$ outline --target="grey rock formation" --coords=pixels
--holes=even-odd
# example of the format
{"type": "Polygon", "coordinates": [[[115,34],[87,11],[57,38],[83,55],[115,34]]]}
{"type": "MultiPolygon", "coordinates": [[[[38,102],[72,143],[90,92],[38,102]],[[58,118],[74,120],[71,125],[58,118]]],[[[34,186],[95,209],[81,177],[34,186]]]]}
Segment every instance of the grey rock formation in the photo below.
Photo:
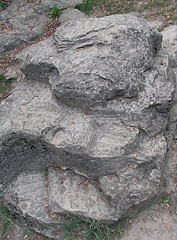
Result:
{"type": "Polygon", "coordinates": [[[175,69],[176,67],[176,58],[177,54],[176,56],[177,50],[177,29],[176,25],[163,29],[165,30],[162,31],[163,39],[163,47],[166,52],[172,56],[174,60],[172,61],[174,62],[173,65],[175,69]]]}
{"type": "MultiPolygon", "coordinates": [[[[176,192],[176,186],[173,179],[176,175],[176,167],[174,167],[176,164],[176,153],[175,151],[177,139],[177,113],[176,109],[177,103],[176,93],[175,92],[174,98],[173,107],[172,105],[170,116],[169,123],[170,121],[169,128],[169,138],[171,138],[171,141],[169,145],[168,157],[169,159],[169,176],[172,178],[169,178],[169,180],[171,184],[169,185],[172,189],[171,190],[175,192],[176,192]],[[176,132],[175,130],[176,128],[176,132]],[[175,141],[176,139],[176,143],[175,141]]],[[[177,38],[176,25],[163,29],[165,30],[162,31],[163,39],[163,47],[164,51],[168,53],[170,56],[172,64],[171,65],[174,70],[175,74],[177,73],[176,70],[176,60],[177,48],[176,50],[177,44],[177,38]]],[[[176,86],[177,84],[177,77],[176,79],[176,86]]]]}
{"type": "MultiPolygon", "coordinates": [[[[62,233],[57,230],[64,224],[65,217],[61,216],[57,216],[49,210],[48,203],[48,181],[46,176],[41,172],[29,172],[27,173],[22,173],[17,176],[4,192],[4,197],[6,206],[12,211],[20,216],[19,221],[20,219],[20,225],[26,227],[27,226],[31,228],[37,232],[47,236],[48,237],[55,237],[55,239],[61,239],[62,233]]],[[[16,239],[18,234],[15,234],[16,239]]],[[[22,230],[25,231],[25,229],[22,230]]]]}
{"type": "MultiPolygon", "coordinates": [[[[24,50],[18,57],[19,62],[23,63],[22,70],[25,77],[18,85],[11,95],[0,104],[0,123],[1,127],[0,140],[0,176],[1,192],[8,203],[17,190],[8,190],[11,182],[21,172],[39,170],[46,167],[58,166],[58,171],[50,169],[48,178],[49,184],[48,194],[49,208],[51,212],[88,217],[111,223],[119,219],[123,216],[135,214],[165,191],[167,169],[168,135],[166,134],[175,87],[174,82],[174,75],[168,55],[160,49],[161,45],[161,34],[154,30],[150,30],[146,22],[139,18],[129,15],[115,15],[97,19],[78,19],[74,21],[67,21],[61,25],[53,36],[24,50]],[[84,186],[87,190],[85,194],[84,186]]],[[[32,219],[38,221],[37,215],[32,219]]],[[[16,206],[15,201],[11,204],[16,206]]]]}
{"type": "Polygon", "coordinates": [[[5,198],[9,205],[14,206],[15,206],[15,211],[20,214],[31,219],[31,220],[34,219],[41,224],[47,223],[50,224],[55,222],[51,216],[47,213],[45,199],[47,198],[47,194],[45,190],[45,179],[42,173],[22,173],[12,182],[9,186],[5,193],[5,198]]]}
{"type": "Polygon", "coordinates": [[[48,17],[48,13],[51,8],[56,5],[62,8],[66,8],[74,6],[82,2],[82,0],[44,0],[26,1],[17,0],[12,2],[10,6],[5,10],[0,13],[0,54],[11,51],[12,50],[19,45],[23,43],[29,42],[37,38],[43,34],[46,28],[47,22],[51,20],[48,17]]]}
{"type": "Polygon", "coordinates": [[[148,22],[148,26],[151,28],[156,29],[163,29],[163,21],[150,21],[152,22],[148,22]]]}
{"type": "Polygon", "coordinates": [[[72,8],[68,8],[64,10],[63,11],[60,17],[59,18],[59,22],[62,23],[66,21],[72,20],[72,21],[79,18],[87,18],[89,17],[82,12],[77,9],[72,8]]]}
{"type": "Polygon", "coordinates": [[[52,212],[62,214],[70,213],[78,216],[90,218],[94,218],[98,220],[102,219],[108,222],[110,221],[117,220],[115,209],[111,205],[108,200],[102,193],[101,188],[99,188],[96,182],[91,183],[84,177],[71,172],[72,171],[64,171],[58,168],[59,169],[50,169],[48,178],[49,184],[49,208],[52,212]]]}

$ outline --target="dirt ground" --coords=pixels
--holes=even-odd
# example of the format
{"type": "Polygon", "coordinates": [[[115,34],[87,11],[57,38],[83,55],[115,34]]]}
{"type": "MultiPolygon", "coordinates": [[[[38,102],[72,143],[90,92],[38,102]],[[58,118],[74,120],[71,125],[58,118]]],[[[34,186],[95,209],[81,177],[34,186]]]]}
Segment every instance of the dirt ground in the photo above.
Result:
{"type": "Polygon", "coordinates": [[[96,0],[97,4],[96,5],[90,13],[91,16],[101,17],[107,15],[118,13],[138,12],[143,17],[149,21],[161,21],[163,26],[161,27],[164,28],[170,25],[174,25],[176,22],[176,1],[174,0],[120,0],[96,0]]]}

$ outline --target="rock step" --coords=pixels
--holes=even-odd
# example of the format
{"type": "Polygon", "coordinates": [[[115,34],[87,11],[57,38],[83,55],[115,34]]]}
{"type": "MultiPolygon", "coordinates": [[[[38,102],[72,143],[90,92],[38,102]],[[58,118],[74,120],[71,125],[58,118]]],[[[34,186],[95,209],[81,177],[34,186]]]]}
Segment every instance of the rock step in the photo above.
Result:
{"type": "Polygon", "coordinates": [[[26,172],[19,174],[15,180],[7,186],[4,192],[4,196],[5,204],[13,211],[21,215],[26,219],[29,219],[42,226],[54,226],[59,224],[59,219],[61,222],[63,215],[71,214],[77,216],[96,219],[106,223],[112,223],[119,219],[115,215],[115,209],[111,206],[100,188],[91,182],[90,182],[84,177],[76,174],[69,170],[62,170],[59,168],[50,168],[48,171],[48,176],[44,176],[44,173],[40,172],[26,172]],[[57,218],[55,217],[57,212],[57,218]]]}
{"type": "Polygon", "coordinates": [[[89,182],[87,178],[76,174],[70,171],[64,171],[59,168],[54,169],[50,168],[48,177],[49,183],[49,208],[52,212],[62,214],[70,213],[75,215],[94,219],[112,223],[119,219],[114,215],[116,215],[115,210],[108,202],[105,196],[100,188],[96,187],[93,183],[89,182]]]}

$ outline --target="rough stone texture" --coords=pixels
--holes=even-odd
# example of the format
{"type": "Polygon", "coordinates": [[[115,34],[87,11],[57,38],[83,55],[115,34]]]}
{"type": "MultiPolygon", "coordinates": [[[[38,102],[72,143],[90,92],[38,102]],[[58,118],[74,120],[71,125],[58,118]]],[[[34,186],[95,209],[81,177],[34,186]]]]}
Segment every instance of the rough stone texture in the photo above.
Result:
{"type": "Polygon", "coordinates": [[[19,232],[20,229],[15,228],[16,232],[13,232],[14,239],[17,239],[21,237],[22,234],[24,238],[24,232],[26,227],[29,227],[37,232],[50,238],[61,239],[62,233],[58,230],[61,225],[65,223],[65,217],[61,216],[57,216],[49,210],[48,205],[49,198],[48,197],[48,181],[47,176],[44,176],[44,173],[33,171],[35,172],[25,172],[20,174],[14,179],[12,183],[8,185],[8,186],[4,192],[4,202],[7,207],[16,214],[17,214],[20,225],[25,227],[21,230],[21,234],[19,232]]]}
{"type": "Polygon", "coordinates": [[[153,22],[148,22],[148,26],[151,28],[156,29],[162,29],[163,27],[163,22],[161,21],[151,21],[153,22]]]}
{"type": "Polygon", "coordinates": [[[21,174],[9,185],[4,194],[4,197],[8,205],[13,206],[15,206],[15,212],[22,215],[22,216],[27,217],[33,221],[33,219],[39,223],[42,224],[50,224],[55,222],[52,217],[48,214],[46,210],[45,201],[47,197],[47,195],[45,191],[45,181],[44,177],[42,173],[38,173],[34,172],[36,173],[23,173],[21,174]]]}
{"type": "MultiPolygon", "coordinates": [[[[101,188],[103,197],[108,200],[109,207],[102,202],[105,214],[113,212],[112,216],[108,214],[106,219],[101,210],[94,213],[94,208],[88,207],[84,213],[76,208],[66,204],[61,196],[60,203],[53,198],[60,211],[77,215],[89,216],[105,221],[115,221],[123,216],[136,214],[143,207],[158,197],[165,191],[166,180],[168,141],[166,131],[169,118],[174,91],[174,73],[171,68],[171,60],[163,50],[157,52],[161,45],[161,35],[156,31],[150,30],[144,20],[130,15],[116,15],[97,19],[78,19],[74,21],[64,23],[57,30],[53,37],[32,46],[25,50],[18,57],[19,63],[23,62],[22,70],[25,76],[10,96],[0,104],[0,119],[1,130],[0,141],[0,176],[1,192],[14,177],[20,172],[39,169],[56,165],[67,172],[60,172],[67,177],[68,188],[65,192],[69,202],[77,197],[69,192],[71,182],[79,180],[84,176],[93,192],[101,188]]],[[[53,185],[51,179],[50,188],[51,196],[55,191],[53,185]]],[[[86,206],[86,200],[83,196],[83,192],[78,193],[85,199],[81,206],[86,206]]],[[[76,181],[72,184],[77,188],[76,181]]],[[[90,189],[87,195],[91,196],[90,189]]],[[[54,176],[59,180],[60,176],[54,176]]],[[[58,190],[62,190],[60,184],[58,190]]],[[[56,192],[56,197],[60,193],[56,192]]]]}
{"type": "Polygon", "coordinates": [[[152,58],[159,45],[155,46],[154,43],[160,37],[147,31],[147,27],[143,30],[143,23],[140,28],[141,29],[134,30],[136,21],[130,22],[131,17],[127,17],[127,21],[131,23],[129,29],[126,24],[122,21],[126,20],[122,17],[117,20],[120,21],[120,25],[116,25],[111,18],[107,18],[107,21],[102,21],[101,27],[99,25],[99,21],[94,19],[82,19],[82,21],[85,26],[86,30],[81,30],[79,20],[74,25],[71,21],[69,24],[70,32],[66,31],[66,25],[63,25],[54,35],[54,40],[61,57],[55,65],[59,65],[58,76],[60,79],[60,84],[53,78],[51,83],[57,98],[62,102],[72,107],[78,107],[83,109],[94,108],[94,105],[99,104],[103,105],[108,101],[120,96],[125,96],[125,98],[135,97],[137,95],[138,89],[141,79],[142,72],[146,70],[152,66],[152,58]],[[127,50],[131,45],[131,54],[127,54],[127,50]],[[139,33],[144,30],[144,34],[139,33]],[[75,85],[71,84],[74,80],[75,85]],[[73,80],[73,71],[75,72],[73,80]],[[113,58],[109,58],[111,54],[113,58]],[[120,57],[124,55],[124,59],[120,57]],[[99,29],[99,34],[96,33],[99,29]]]}
{"type": "Polygon", "coordinates": [[[176,42],[177,38],[176,31],[177,30],[176,25],[163,29],[165,30],[162,31],[163,39],[163,46],[166,50],[167,48],[168,53],[174,55],[172,56],[176,57],[176,42]]]}
{"type": "MultiPolygon", "coordinates": [[[[176,68],[176,62],[177,44],[176,46],[177,40],[177,29],[176,25],[163,29],[165,30],[162,31],[163,39],[163,47],[166,52],[170,55],[172,56],[173,60],[173,67],[176,68]]],[[[176,69],[175,70],[176,72],[176,69]]]]}
{"type": "Polygon", "coordinates": [[[80,0],[42,0],[28,1],[14,0],[6,10],[0,12],[0,43],[1,41],[0,50],[0,54],[7,52],[12,50],[19,45],[33,40],[42,35],[46,28],[47,22],[50,20],[47,15],[50,8],[56,5],[63,8],[71,7],[83,2],[80,0]]]}
{"type": "Polygon", "coordinates": [[[18,77],[18,75],[16,71],[13,71],[10,67],[3,75],[4,78],[9,81],[15,81],[18,77]]]}
{"type": "MultiPolygon", "coordinates": [[[[175,91],[173,105],[171,109],[169,123],[168,130],[169,136],[168,138],[172,141],[169,141],[169,146],[168,157],[169,161],[168,166],[169,170],[169,187],[168,191],[171,192],[176,192],[176,181],[173,180],[176,179],[176,152],[175,147],[176,149],[175,137],[177,141],[177,132],[175,131],[177,124],[176,116],[177,116],[176,108],[177,104],[176,99],[176,93],[175,91]]],[[[166,52],[170,55],[175,74],[176,74],[176,43],[177,39],[176,34],[176,26],[172,26],[167,28],[162,31],[163,39],[163,47],[166,52]]],[[[177,83],[177,77],[176,79],[176,85],[177,83]]]]}
{"type": "MultiPolygon", "coordinates": [[[[25,237],[24,230],[25,229],[23,229],[17,225],[14,225],[12,231],[12,236],[11,237],[15,237],[12,239],[19,240],[23,239],[24,235],[25,237]]],[[[10,239],[12,238],[8,238],[10,239]]]]}
{"type": "Polygon", "coordinates": [[[82,12],[77,9],[71,8],[67,8],[65,11],[64,9],[60,17],[59,18],[59,22],[62,23],[66,21],[72,20],[72,21],[79,18],[87,18],[89,17],[82,12]]]}
{"type": "Polygon", "coordinates": [[[92,183],[89,183],[87,179],[83,177],[69,171],[64,171],[60,169],[50,169],[48,179],[49,177],[49,208],[52,212],[62,214],[71,213],[80,216],[90,218],[94,218],[98,220],[106,220],[107,222],[112,221],[115,215],[115,220],[117,220],[115,210],[110,204],[108,200],[104,196],[96,184],[92,183]]]}

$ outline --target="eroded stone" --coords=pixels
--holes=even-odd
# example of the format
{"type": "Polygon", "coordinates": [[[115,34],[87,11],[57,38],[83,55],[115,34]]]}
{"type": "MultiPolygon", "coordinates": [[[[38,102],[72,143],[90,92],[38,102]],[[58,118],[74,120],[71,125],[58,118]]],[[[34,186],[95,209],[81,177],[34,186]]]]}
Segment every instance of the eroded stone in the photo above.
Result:
{"type": "MultiPolygon", "coordinates": [[[[42,173],[22,173],[9,185],[4,194],[4,197],[7,205],[14,206],[15,208],[15,212],[22,215],[23,217],[32,219],[43,225],[44,224],[48,224],[55,223],[55,220],[51,217],[47,211],[46,203],[47,199],[47,194],[45,188],[45,179],[42,173]]],[[[12,210],[14,210],[13,207],[12,210]]]]}
{"type": "Polygon", "coordinates": [[[105,196],[99,191],[99,187],[90,182],[84,177],[77,175],[70,171],[64,171],[58,168],[54,169],[49,169],[49,207],[52,212],[63,214],[70,213],[75,215],[89,218],[93,218],[105,222],[109,223],[113,222],[117,219],[115,210],[109,203],[105,196]]]}
{"type": "Polygon", "coordinates": [[[44,0],[26,1],[16,0],[11,3],[4,11],[1,11],[0,18],[0,43],[1,41],[0,49],[0,54],[4,54],[6,52],[13,50],[21,44],[27,43],[41,36],[45,32],[47,24],[50,20],[48,15],[53,6],[57,6],[62,9],[64,8],[73,7],[78,4],[82,3],[82,0],[44,0]]]}
{"type": "MultiPolygon", "coordinates": [[[[161,43],[161,35],[156,31],[151,31],[145,21],[130,15],[117,15],[96,19],[78,19],[74,21],[63,23],[53,36],[26,49],[17,57],[22,66],[24,77],[10,96],[0,104],[0,123],[1,127],[0,140],[0,184],[2,193],[8,184],[21,172],[56,166],[60,169],[58,174],[53,170],[49,173],[50,181],[50,207],[60,214],[70,214],[99,219],[105,222],[113,221],[127,215],[134,215],[153,200],[157,198],[165,191],[166,182],[169,141],[167,131],[173,102],[175,76],[168,55],[163,50],[159,50],[161,43]],[[85,184],[76,184],[84,179],[88,182],[88,196],[82,188],[85,184]],[[91,207],[100,202],[96,212],[93,208],[87,208],[89,198],[93,200],[91,207]],[[61,176],[66,177],[67,189],[62,188],[63,183],[58,185],[58,181],[62,181],[61,176]],[[77,193],[82,200],[78,208],[77,193]],[[105,200],[98,198],[103,195],[105,200]],[[98,190],[102,189],[102,195],[98,190]]],[[[14,207],[18,203],[13,202],[14,207]]]]}

